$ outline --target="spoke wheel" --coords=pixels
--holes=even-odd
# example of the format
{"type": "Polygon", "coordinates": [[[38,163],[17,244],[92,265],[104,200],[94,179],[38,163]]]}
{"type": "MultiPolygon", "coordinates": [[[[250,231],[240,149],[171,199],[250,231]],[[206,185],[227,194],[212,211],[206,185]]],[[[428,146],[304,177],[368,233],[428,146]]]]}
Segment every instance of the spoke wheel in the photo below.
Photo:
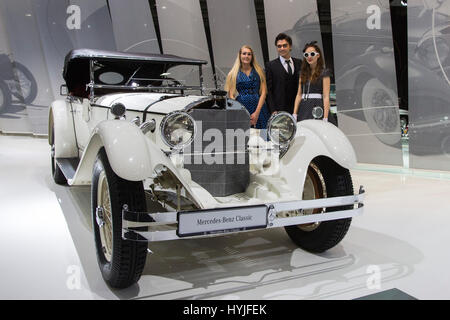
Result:
{"type": "Polygon", "coordinates": [[[361,105],[366,123],[374,135],[382,142],[389,145],[396,145],[400,140],[400,136],[398,133],[400,130],[400,123],[397,98],[397,94],[393,90],[389,88],[379,80],[375,78],[367,80],[361,90],[361,105]]]}
{"type": "MultiPolygon", "coordinates": [[[[303,199],[315,199],[348,195],[353,195],[353,187],[351,177],[348,170],[340,166],[331,159],[324,157],[318,157],[311,162],[304,184],[304,188],[303,199]]],[[[318,253],[323,252],[337,245],[345,236],[351,224],[351,218],[346,218],[335,220],[323,221],[319,223],[312,223],[284,227],[291,240],[301,248],[311,252],[318,253]]],[[[350,206],[344,206],[325,208],[320,208],[312,210],[305,210],[304,214],[318,214],[324,212],[336,211],[354,208],[351,204],[350,206]]]]}
{"type": "Polygon", "coordinates": [[[98,220],[101,219],[100,226],[100,236],[102,251],[104,255],[107,262],[111,262],[112,256],[112,239],[113,235],[112,230],[111,200],[110,199],[108,183],[104,172],[101,171],[98,183],[98,206],[96,211],[97,217],[97,223],[99,222],[98,220]]]}
{"type": "Polygon", "coordinates": [[[147,242],[140,242],[122,239],[122,206],[127,205],[130,211],[137,212],[146,212],[146,201],[142,182],[125,180],[116,175],[111,167],[105,149],[101,148],[98,154],[94,165],[91,189],[93,226],[97,259],[102,276],[107,284],[114,288],[125,288],[131,286],[139,280],[145,265],[147,250],[147,242]]]}
{"type": "MultiPolygon", "coordinates": [[[[323,198],[327,197],[326,191],[326,187],[325,182],[321,173],[318,167],[313,163],[311,163],[308,169],[303,191],[303,200],[310,200],[323,198]]],[[[297,227],[302,230],[307,232],[312,231],[319,227],[320,222],[298,225],[297,227]]],[[[304,210],[303,214],[306,215],[321,213],[323,212],[323,209],[318,208],[314,209],[310,209],[304,210]]]]}
{"type": "Polygon", "coordinates": [[[25,66],[20,63],[15,62],[15,66],[16,70],[17,81],[15,81],[16,88],[16,92],[12,94],[22,102],[26,104],[31,104],[35,99],[37,95],[37,83],[33,75],[25,66]]]}

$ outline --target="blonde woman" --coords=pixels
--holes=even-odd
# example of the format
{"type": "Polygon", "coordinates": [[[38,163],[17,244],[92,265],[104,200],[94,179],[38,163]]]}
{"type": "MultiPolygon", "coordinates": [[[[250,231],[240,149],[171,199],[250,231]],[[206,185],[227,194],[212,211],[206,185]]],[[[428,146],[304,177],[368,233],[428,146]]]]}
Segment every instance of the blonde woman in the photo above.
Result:
{"type": "Polygon", "coordinates": [[[253,51],[251,47],[247,45],[243,45],[240,49],[234,64],[227,77],[225,88],[230,98],[235,99],[244,105],[250,114],[251,126],[252,126],[258,129],[265,129],[270,116],[265,101],[267,90],[265,76],[263,70],[255,59],[253,51]]]}

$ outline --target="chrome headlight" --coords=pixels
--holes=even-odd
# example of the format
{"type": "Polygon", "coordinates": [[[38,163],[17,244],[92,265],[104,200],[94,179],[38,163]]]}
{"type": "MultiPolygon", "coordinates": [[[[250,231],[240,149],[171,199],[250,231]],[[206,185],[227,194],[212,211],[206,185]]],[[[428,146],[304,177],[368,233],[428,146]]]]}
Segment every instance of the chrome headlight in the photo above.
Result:
{"type": "Polygon", "coordinates": [[[284,146],[289,144],[295,136],[297,128],[295,119],[292,115],[286,112],[279,112],[272,115],[269,119],[267,129],[268,127],[268,134],[271,141],[276,144],[284,146]]]}
{"type": "Polygon", "coordinates": [[[195,136],[196,130],[196,125],[194,119],[190,115],[185,112],[180,111],[176,111],[168,114],[163,119],[160,126],[160,130],[162,139],[169,147],[176,149],[181,149],[190,144],[193,140],[195,136]]]}
{"type": "Polygon", "coordinates": [[[314,107],[313,107],[312,111],[312,115],[314,119],[320,119],[324,114],[323,108],[320,106],[316,106],[314,107]]]}

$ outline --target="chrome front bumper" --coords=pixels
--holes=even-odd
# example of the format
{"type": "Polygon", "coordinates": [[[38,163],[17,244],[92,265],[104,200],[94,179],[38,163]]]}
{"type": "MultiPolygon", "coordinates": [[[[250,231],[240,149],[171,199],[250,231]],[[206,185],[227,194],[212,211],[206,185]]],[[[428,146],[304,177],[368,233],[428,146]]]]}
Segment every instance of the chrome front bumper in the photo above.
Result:
{"type": "Polygon", "coordinates": [[[255,206],[239,207],[232,207],[193,211],[150,213],[128,211],[128,206],[124,205],[122,212],[122,238],[126,240],[150,242],[180,239],[187,239],[226,234],[244,232],[260,229],[265,229],[304,224],[354,217],[363,213],[363,201],[366,193],[361,185],[358,195],[342,196],[318,199],[264,204],[255,206]],[[346,206],[349,208],[339,208],[335,211],[290,217],[278,217],[277,213],[298,210],[316,209],[346,206]],[[235,218],[227,218],[237,214],[243,221],[246,216],[256,221],[249,224],[235,221],[234,225],[227,224],[219,225],[224,221],[228,221],[235,218]],[[148,231],[148,228],[166,227],[172,225],[173,230],[158,230],[148,231]],[[196,222],[199,227],[189,225],[196,222]]]}

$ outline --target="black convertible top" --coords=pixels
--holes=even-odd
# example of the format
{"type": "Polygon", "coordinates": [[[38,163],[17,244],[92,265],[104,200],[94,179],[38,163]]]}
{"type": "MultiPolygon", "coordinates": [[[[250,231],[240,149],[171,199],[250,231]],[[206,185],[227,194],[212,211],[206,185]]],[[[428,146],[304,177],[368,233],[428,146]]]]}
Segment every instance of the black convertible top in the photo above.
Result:
{"type": "Polygon", "coordinates": [[[159,74],[170,68],[177,65],[196,65],[200,66],[208,62],[201,60],[181,57],[173,55],[163,54],[133,53],[101,50],[95,49],[74,49],[69,52],[65,58],[63,73],[63,77],[69,89],[75,86],[89,84],[90,74],[89,61],[94,60],[98,62],[122,69],[131,69],[136,67],[136,65],[145,65],[147,69],[154,66],[159,74]]]}

